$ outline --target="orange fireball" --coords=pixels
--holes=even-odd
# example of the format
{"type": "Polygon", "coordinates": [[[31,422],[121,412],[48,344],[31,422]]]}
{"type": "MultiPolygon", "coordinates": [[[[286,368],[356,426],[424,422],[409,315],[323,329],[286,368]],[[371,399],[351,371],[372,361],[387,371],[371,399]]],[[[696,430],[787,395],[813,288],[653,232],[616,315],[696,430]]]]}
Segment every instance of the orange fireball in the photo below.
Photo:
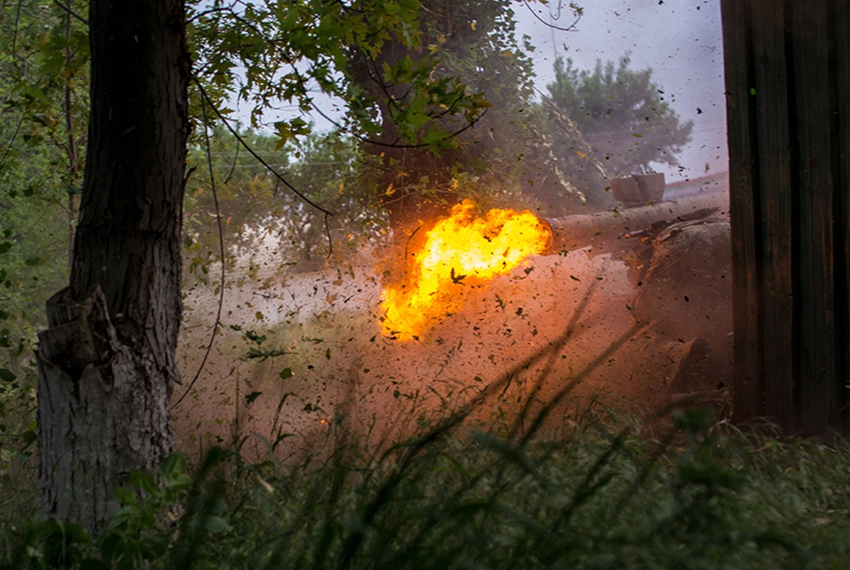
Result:
{"type": "Polygon", "coordinates": [[[438,322],[462,308],[465,291],[493,279],[497,275],[508,273],[529,256],[542,253],[548,247],[552,237],[550,227],[528,211],[518,212],[508,209],[492,209],[479,218],[476,205],[466,199],[453,207],[449,217],[438,222],[427,234],[427,239],[422,251],[415,253],[407,281],[384,288],[382,304],[384,334],[400,340],[408,340],[421,337],[438,322]]]}

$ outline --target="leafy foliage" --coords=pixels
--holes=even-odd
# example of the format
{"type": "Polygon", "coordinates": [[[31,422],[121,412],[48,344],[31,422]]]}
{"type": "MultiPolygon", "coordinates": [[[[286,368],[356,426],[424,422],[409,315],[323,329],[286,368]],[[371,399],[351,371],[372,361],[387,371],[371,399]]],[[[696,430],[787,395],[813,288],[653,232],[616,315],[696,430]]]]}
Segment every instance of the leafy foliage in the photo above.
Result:
{"type": "MultiPolygon", "coordinates": [[[[5,109],[20,121],[18,136],[31,145],[45,144],[54,147],[65,155],[67,161],[60,170],[69,193],[79,192],[81,182],[87,124],[88,103],[88,73],[89,49],[87,29],[84,24],[68,14],[60,3],[48,4],[29,0],[4,3],[0,26],[2,33],[0,40],[0,70],[3,81],[2,97],[5,109]]],[[[85,15],[87,8],[87,2],[66,2],[66,8],[85,15]]]]}
{"type": "MultiPolygon", "coordinates": [[[[336,214],[327,219],[295,195],[285,191],[277,178],[242,149],[233,134],[219,129],[211,139],[211,155],[229,265],[233,266],[248,260],[248,267],[237,268],[247,276],[255,276],[263,263],[260,258],[274,257],[277,273],[283,273],[290,267],[303,270],[319,267],[333,254],[336,261],[350,260],[351,255],[376,244],[386,232],[386,220],[375,193],[363,173],[368,164],[352,138],[336,133],[312,133],[278,149],[279,137],[252,130],[240,131],[239,136],[272,167],[312,202],[336,214]]],[[[187,162],[194,172],[188,184],[184,207],[184,242],[191,272],[204,280],[208,266],[218,258],[218,236],[215,223],[216,211],[209,178],[205,147],[192,145],[187,162]]]]}
{"type": "MultiPolygon", "coordinates": [[[[652,81],[652,69],[636,71],[629,68],[630,61],[627,53],[616,65],[612,60],[603,65],[599,60],[592,71],[580,71],[574,67],[571,59],[558,59],[555,64],[555,81],[548,86],[552,101],[560,113],[573,120],[595,153],[612,175],[625,175],[650,171],[652,163],[677,164],[676,154],[690,141],[693,125],[691,121],[681,124],[678,116],[669,105],[662,89],[652,81]]],[[[559,157],[566,172],[587,169],[574,153],[559,157]]]]}
{"type": "Polygon", "coordinates": [[[385,147],[405,138],[390,119],[394,116],[393,96],[406,88],[376,72],[381,66],[426,57],[404,45],[391,45],[376,58],[353,50],[349,69],[356,84],[376,99],[383,120],[380,145],[366,144],[365,149],[380,159],[383,171],[376,171],[375,183],[385,206],[401,221],[415,213],[421,202],[446,205],[468,196],[487,206],[540,207],[543,200],[549,206],[568,195],[579,196],[565,180],[550,157],[543,118],[533,100],[533,71],[529,53],[535,50],[528,37],[518,38],[512,2],[508,0],[491,1],[469,0],[449,2],[424,1],[420,26],[423,46],[427,46],[427,56],[440,62],[434,71],[437,77],[457,77],[473,91],[484,93],[487,99],[487,111],[467,130],[451,117],[439,118],[448,131],[457,132],[451,146],[434,154],[419,148],[391,148],[385,147]]]}
{"type": "MultiPolygon", "coordinates": [[[[201,143],[191,144],[187,158],[187,167],[191,173],[184,198],[184,217],[183,228],[184,254],[189,260],[189,272],[202,276],[208,273],[208,264],[218,260],[220,253],[217,217],[220,217],[224,241],[229,250],[228,257],[235,255],[243,248],[251,244],[249,227],[260,228],[269,224],[269,218],[285,215],[279,204],[280,198],[274,176],[253,157],[244,151],[229,130],[220,129],[214,132],[208,149],[201,143]],[[215,178],[217,196],[213,196],[208,163],[208,151],[215,178]]],[[[267,163],[281,173],[286,172],[289,166],[291,148],[275,149],[275,137],[252,130],[243,130],[240,135],[267,163]]]]}
{"type": "Polygon", "coordinates": [[[175,567],[256,568],[305,567],[322,568],[573,567],[600,568],[636,567],[706,569],[715,568],[840,567],[850,553],[845,537],[850,525],[850,501],[844,481],[850,464],[850,450],[843,440],[828,447],[811,441],[780,441],[769,435],[743,434],[723,423],[715,423],[709,410],[675,411],[672,424],[656,438],[635,419],[592,406],[567,421],[562,437],[527,440],[497,431],[458,436],[444,421],[425,428],[421,436],[398,444],[378,456],[331,428],[325,450],[284,466],[272,456],[258,463],[246,463],[236,450],[212,449],[191,478],[182,455],[171,456],[157,472],[131,474],[129,485],[117,492],[122,505],[106,531],[94,540],[80,527],[54,520],[34,520],[0,528],[0,566],[20,568],[171,568],[175,567]]]}
{"type": "Polygon", "coordinates": [[[308,137],[299,142],[289,174],[290,179],[309,196],[311,200],[334,212],[334,216],[327,221],[327,229],[315,217],[309,218],[304,204],[287,196],[289,202],[287,210],[293,214],[282,219],[284,227],[281,235],[283,242],[301,256],[301,260],[309,263],[327,259],[332,255],[332,262],[350,261],[354,253],[366,251],[381,243],[388,229],[386,216],[365,172],[370,168],[369,160],[353,139],[336,132],[308,137]],[[330,243],[326,237],[325,228],[330,234],[330,243]]]}
{"type": "MultiPolygon", "coordinates": [[[[322,1],[234,3],[217,0],[209,4],[197,4],[189,16],[197,74],[207,84],[219,103],[232,91],[252,106],[251,125],[257,127],[264,123],[264,112],[283,103],[294,104],[304,112],[314,108],[314,89],[335,98],[346,108],[345,126],[362,136],[373,136],[380,131],[375,97],[368,97],[351,82],[347,70],[348,53],[353,48],[375,58],[392,40],[414,50],[421,46],[418,17],[420,6],[418,0],[360,0],[351,3],[322,1]]],[[[414,62],[406,58],[382,69],[382,75],[410,87],[403,97],[392,98],[393,118],[404,133],[406,142],[436,148],[449,144],[450,136],[431,120],[449,113],[459,115],[466,121],[474,121],[486,107],[482,95],[470,92],[456,78],[432,76],[436,62],[427,58],[414,62]]],[[[275,127],[281,145],[310,131],[309,124],[299,117],[276,122],[275,127]]]]}
{"type": "MultiPolygon", "coordinates": [[[[185,456],[173,453],[162,464],[157,472],[137,472],[129,475],[129,485],[116,489],[116,497],[122,505],[112,518],[107,528],[94,541],[89,532],[79,525],[50,518],[42,521],[37,518],[23,523],[15,532],[17,541],[5,541],[3,564],[10,568],[43,568],[132,569],[166,556],[170,536],[183,529],[173,523],[178,519],[174,509],[184,497],[194,481],[186,471],[187,464],[185,456]]],[[[205,513],[198,517],[187,511],[181,522],[191,529],[201,528],[208,532],[221,532],[228,526],[214,515],[205,513]]],[[[198,499],[197,492],[189,496],[198,499]]]]}
{"type": "Polygon", "coordinates": [[[35,438],[35,364],[32,358],[36,331],[44,326],[43,308],[48,296],[66,282],[70,226],[73,216],[73,198],[80,183],[82,153],[76,151],[85,131],[87,39],[79,22],[69,21],[59,6],[23,0],[4,4],[0,20],[0,204],[0,342],[0,477],[20,468],[30,456],[35,438]]]}

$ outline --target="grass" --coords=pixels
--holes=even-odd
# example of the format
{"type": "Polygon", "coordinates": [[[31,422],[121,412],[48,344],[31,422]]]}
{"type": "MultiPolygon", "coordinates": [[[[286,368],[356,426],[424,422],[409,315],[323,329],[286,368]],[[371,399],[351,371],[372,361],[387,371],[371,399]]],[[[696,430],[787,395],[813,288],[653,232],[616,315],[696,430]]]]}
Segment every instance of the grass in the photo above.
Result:
{"type": "Polygon", "coordinates": [[[828,445],[810,440],[781,440],[767,426],[744,433],[701,410],[676,410],[664,427],[646,428],[633,416],[619,416],[598,404],[567,420],[571,430],[556,437],[473,429],[452,415],[422,428],[420,435],[379,453],[361,446],[354,436],[332,426],[315,454],[291,465],[279,464],[271,452],[266,461],[247,463],[237,450],[214,449],[188,476],[185,459],[176,455],[156,473],[133,475],[131,486],[120,494],[124,507],[96,541],[71,524],[22,520],[2,523],[0,561],[5,567],[166,568],[778,568],[846,568],[850,562],[850,449],[842,439],[828,445]]]}
{"type": "MultiPolygon", "coordinates": [[[[278,443],[255,435],[239,437],[231,448],[215,447],[191,469],[184,455],[174,454],[156,472],[131,474],[128,486],[117,493],[122,507],[97,538],[71,523],[33,518],[36,488],[6,474],[0,481],[0,568],[152,568],[323,569],[568,568],[795,569],[850,568],[850,444],[838,437],[825,441],[780,438],[768,424],[741,430],[704,409],[676,408],[645,421],[633,414],[618,413],[594,401],[580,409],[566,404],[573,386],[608,357],[602,353],[543,406],[534,388],[494,425],[479,426],[483,401],[504,389],[510,374],[488,386],[467,405],[420,424],[416,436],[394,444],[376,445],[367,434],[351,433],[335,418],[309,452],[280,462],[278,443]],[[250,460],[255,442],[268,449],[264,460],[250,460]]],[[[545,360],[569,339],[573,321],[559,340],[531,358],[545,360]]]]}

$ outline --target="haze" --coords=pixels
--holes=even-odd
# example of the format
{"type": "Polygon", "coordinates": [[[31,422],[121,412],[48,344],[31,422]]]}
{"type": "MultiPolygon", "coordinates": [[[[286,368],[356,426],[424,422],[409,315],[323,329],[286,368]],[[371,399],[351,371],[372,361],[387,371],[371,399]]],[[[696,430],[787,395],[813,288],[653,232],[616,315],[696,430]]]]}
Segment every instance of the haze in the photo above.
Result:
{"type": "Polygon", "coordinates": [[[683,170],[659,165],[657,169],[670,176],[691,178],[728,170],[720,4],[715,0],[597,0],[593,2],[579,2],[584,8],[584,14],[571,32],[562,32],[547,26],[530,13],[529,7],[544,21],[559,27],[569,27],[574,20],[565,0],[554,0],[547,6],[539,3],[515,4],[519,35],[527,34],[537,49],[533,54],[538,89],[546,93],[546,85],[554,80],[553,64],[557,57],[572,58],[578,69],[592,69],[598,59],[616,61],[627,52],[631,53],[631,68],[638,70],[652,67],[654,80],[683,121],[694,120],[693,140],[679,156],[683,170]]]}

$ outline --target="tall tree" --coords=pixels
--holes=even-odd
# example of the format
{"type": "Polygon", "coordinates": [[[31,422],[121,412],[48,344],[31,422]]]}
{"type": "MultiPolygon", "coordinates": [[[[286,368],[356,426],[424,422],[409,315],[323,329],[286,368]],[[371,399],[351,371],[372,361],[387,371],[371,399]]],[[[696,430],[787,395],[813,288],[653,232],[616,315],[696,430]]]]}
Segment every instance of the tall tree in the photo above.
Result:
{"type": "MultiPolygon", "coordinates": [[[[96,529],[105,523],[113,507],[112,493],[130,471],[152,467],[172,450],[170,396],[179,376],[174,357],[181,314],[181,229],[190,110],[188,91],[192,70],[186,34],[193,34],[199,105],[221,104],[230,88],[256,107],[251,120],[258,125],[264,109],[283,100],[311,106],[310,78],[329,94],[350,94],[342,45],[355,44],[376,55],[390,36],[416,45],[418,3],[414,0],[361,0],[352,4],[311,0],[301,3],[206,3],[186,21],[186,0],[91,0],[87,17],[91,55],[91,105],[84,181],[69,285],[47,301],[48,329],[40,334],[38,402],[42,510],[96,529]],[[244,83],[236,84],[236,69],[244,70],[244,83]]],[[[435,148],[449,136],[440,128],[427,126],[436,117],[456,113],[472,121],[483,109],[481,96],[467,92],[456,79],[413,73],[402,62],[388,73],[411,78],[408,96],[398,101],[400,128],[416,141],[435,148]]],[[[275,122],[280,145],[309,132],[309,126],[299,117],[275,122]]],[[[351,120],[370,133],[370,103],[354,97],[346,99],[351,120]]],[[[226,109],[214,111],[230,130],[226,109]]],[[[297,191],[275,170],[275,178],[297,191]]]]}
{"type": "MultiPolygon", "coordinates": [[[[474,123],[488,106],[481,92],[466,81],[440,67],[445,60],[429,37],[430,1],[420,5],[419,0],[360,0],[350,3],[310,0],[298,3],[259,2],[245,5],[215,1],[211,10],[202,11],[195,23],[199,58],[210,61],[202,67],[203,74],[219,93],[235,86],[239,98],[253,105],[252,126],[259,127],[264,119],[264,112],[276,98],[297,103],[301,109],[325,113],[312,102],[316,88],[335,99],[346,112],[338,127],[355,135],[389,163],[378,167],[400,169],[403,161],[393,159],[405,149],[419,149],[424,154],[438,149],[444,157],[455,145],[456,133],[474,123]],[[247,69],[245,82],[235,78],[240,67],[247,69]]],[[[309,126],[300,116],[273,123],[281,142],[309,133],[309,126]]]]}
{"type": "Polygon", "coordinates": [[[89,10],[91,61],[91,105],[86,168],[69,286],[48,300],[48,329],[40,334],[38,403],[39,411],[40,485],[43,511],[96,529],[106,522],[112,508],[112,491],[130,471],[157,465],[173,448],[169,397],[179,377],[174,355],[181,316],[180,286],[181,272],[180,232],[188,122],[187,93],[191,64],[185,43],[185,0],[92,0],[89,10]]]}
{"type": "MultiPolygon", "coordinates": [[[[629,68],[630,61],[627,53],[618,63],[598,61],[592,71],[579,71],[568,58],[566,64],[560,57],[555,64],[555,81],[547,87],[558,112],[573,120],[597,156],[612,175],[625,175],[649,171],[653,163],[677,165],[676,156],[690,140],[693,127],[692,121],[681,123],[678,115],[670,106],[662,88],[652,81],[652,69],[636,71],[629,68]]],[[[562,157],[565,171],[580,172],[584,169],[576,152],[562,157]]]]}
{"type": "MultiPolygon", "coordinates": [[[[376,100],[382,122],[379,144],[367,143],[363,148],[379,158],[382,167],[376,179],[377,190],[390,214],[394,226],[404,226],[432,210],[448,209],[454,197],[450,191],[460,183],[459,193],[473,191],[471,180],[486,179],[487,190],[479,198],[496,198],[514,180],[518,186],[532,178],[541,187],[546,176],[535,171],[528,161],[540,136],[532,111],[533,80],[532,61],[526,52],[533,50],[528,38],[517,37],[512,0],[463,0],[454,2],[424,0],[420,26],[423,49],[413,49],[398,42],[389,42],[377,57],[357,49],[349,50],[350,71],[354,84],[376,100]],[[394,66],[404,60],[440,77],[459,77],[468,90],[486,95],[489,106],[473,127],[455,136],[436,154],[426,148],[410,147],[411,135],[395,127],[399,112],[394,101],[410,88],[405,81],[383,72],[384,66],[394,66]]],[[[455,117],[441,118],[447,132],[456,132],[467,126],[455,117]]]]}

